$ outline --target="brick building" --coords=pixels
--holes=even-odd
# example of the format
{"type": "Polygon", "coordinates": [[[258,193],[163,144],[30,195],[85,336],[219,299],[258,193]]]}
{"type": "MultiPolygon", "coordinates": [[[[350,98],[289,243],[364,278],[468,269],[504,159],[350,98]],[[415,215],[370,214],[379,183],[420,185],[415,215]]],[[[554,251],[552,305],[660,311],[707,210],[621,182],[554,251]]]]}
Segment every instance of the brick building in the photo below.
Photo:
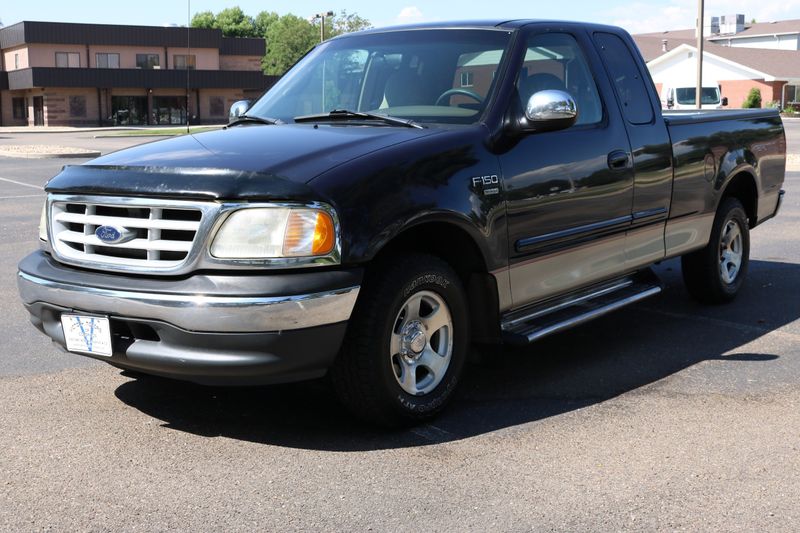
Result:
{"type": "Polygon", "coordinates": [[[264,39],[224,38],[220,30],[211,29],[35,22],[26,21],[0,29],[0,125],[121,125],[186,124],[187,119],[193,124],[226,122],[229,106],[236,100],[257,97],[278,78],[262,74],[261,59],[265,53],[264,39]]]}
{"type": "MultiPolygon", "coordinates": [[[[762,106],[771,101],[783,107],[800,104],[800,20],[790,20],[775,22],[746,24],[744,15],[730,15],[726,17],[708,17],[704,29],[703,86],[719,86],[721,95],[728,98],[729,107],[741,107],[751,88],[759,88],[762,98],[762,106]]],[[[634,35],[634,39],[643,55],[659,92],[664,85],[693,87],[696,83],[696,34],[694,29],[634,35]]]]}

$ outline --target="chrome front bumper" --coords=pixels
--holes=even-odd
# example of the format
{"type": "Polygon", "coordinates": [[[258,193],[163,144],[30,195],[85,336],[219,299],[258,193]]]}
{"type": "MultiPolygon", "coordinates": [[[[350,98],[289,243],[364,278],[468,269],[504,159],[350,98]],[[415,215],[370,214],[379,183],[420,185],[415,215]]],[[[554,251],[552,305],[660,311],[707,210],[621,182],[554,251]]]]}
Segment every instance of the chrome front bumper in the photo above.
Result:
{"type": "Polygon", "coordinates": [[[192,295],[144,292],[91,287],[45,279],[20,271],[18,275],[19,293],[25,305],[43,303],[62,308],[82,310],[90,313],[162,321],[187,331],[227,333],[268,332],[302,329],[343,322],[349,319],[359,292],[359,287],[355,286],[310,294],[265,297],[247,296],[192,295]]]}
{"type": "Polygon", "coordinates": [[[112,356],[80,353],[122,368],[210,385],[255,385],[303,380],[322,376],[333,364],[341,346],[363,277],[362,269],[328,269],[279,272],[222,273],[206,272],[187,277],[137,277],[82,270],[59,263],[41,250],[21,260],[17,278],[20,295],[33,325],[65,350],[66,343],[61,320],[63,312],[106,316],[110,319],[112,356]]]}

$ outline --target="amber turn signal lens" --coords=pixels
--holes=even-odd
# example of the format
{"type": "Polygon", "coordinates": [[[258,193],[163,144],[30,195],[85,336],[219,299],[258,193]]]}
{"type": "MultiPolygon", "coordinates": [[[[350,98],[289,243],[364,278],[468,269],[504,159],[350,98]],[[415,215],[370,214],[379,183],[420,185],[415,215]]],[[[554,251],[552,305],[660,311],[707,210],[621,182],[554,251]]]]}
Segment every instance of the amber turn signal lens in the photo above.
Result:
{"type": "Polygon", "coordinates": [[[324,255],[330,253],[334,247],[335,237],[335,230],[333,221],[329,214],[322,212],[317,212],[316,223],[313,236],[312,255],[324,255]]]}
{"type": "Polygon", "coordinates": [[[333,250],[335,242],[335,230],[333,221],[330,215],[321,211],[305,209],[297,210],[293,209],[289,215],[284,236],[283,250],[284,256],[311,256],[326,255],[333,250]]]}

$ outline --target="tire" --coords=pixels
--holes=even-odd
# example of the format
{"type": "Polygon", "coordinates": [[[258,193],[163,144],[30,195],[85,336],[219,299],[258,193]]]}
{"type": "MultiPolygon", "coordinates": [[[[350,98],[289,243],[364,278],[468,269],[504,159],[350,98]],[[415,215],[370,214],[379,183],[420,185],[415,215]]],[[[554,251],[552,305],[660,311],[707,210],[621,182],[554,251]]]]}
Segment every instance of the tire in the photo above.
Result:
{"type": "Polygon", "coordinates": [[[342,349],[331,371],[331,376],[337,395],[345,406],[359,417],[371,423],[392,427],[418,423],[433,418],[444,408],[458,384],[469,348],[467,300],[461,280],[447,263],[431,255],[409,254],[394,257],[375,265],[368,273],[348,327],[342,349]]]}
{"type": "Polygon", "coordinates": [[[748,217],[740,201],[735,198],[725,198],[716,213],[708,245],[702,249],[682,257],[682,271],[684,282],[691,296],[702,303],[711,304],[728,303],[734,299],[744,284],[748,268],[750,246],[748,217]]]}

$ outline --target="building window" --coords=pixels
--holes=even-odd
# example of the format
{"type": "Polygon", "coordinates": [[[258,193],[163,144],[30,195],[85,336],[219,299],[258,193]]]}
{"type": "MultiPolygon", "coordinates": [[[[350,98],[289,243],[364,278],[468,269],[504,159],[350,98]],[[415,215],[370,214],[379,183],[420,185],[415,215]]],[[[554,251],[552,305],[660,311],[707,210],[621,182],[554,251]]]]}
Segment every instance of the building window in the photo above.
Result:
{"type": "Polygon", "coordinates": [[[112,96],[112,113],[111,118],[115,126],[126,125],[143,125],[147,123],[147,97],[143,96],[112,96]]]}
{"type": "Polygon", "coordinates": [[[80,68],[80,54],[78,53],[56,52],[55,55],[56,63],[56,67],[63,68],[80,68]]]}
{"type": "Polygon", "coordinates": [[[19,69],[19,54],[17,53],[14,54],[14,59],[15,69],[19,69]]]}
{"type": "Polygon", "coordinates": [[[186,97],[174,96],[153,96],[152,101],[152,109],[153,113],[152,122],[159,125],[167,124],[178,125],[187,123],[187,101],[186,97]]]}
{"type": "Polygon", "coordinates": [[[184,69],[194,70],[196,65],[196,55],[174,55],[173,58],[173,69],[186,70],[184,69]]]}
{"type": "Polygon", "coordinates": [[[96,68],[120,68],[119,59],[119,53],[96,53],[96,68]]]}
{"type": "Polygon", "coordinates": [[[460,75],[460,83],[461,87],[472,87],[474,84],[474,73],[471,71],[463,71],[460,75]]]}
{"type": "Polygon", "coordinates": [[[219,117],[220,116],[225,116],[224,104],[224,100],[222,97],[212,96],[209,100],[209,112],[211,116],[219,117]]]}
{"type": "Polygon", "coordinates": [[[160,65],[159,54],[136,54],[136,62],[137,68],[142,69],[159,69],[160,65]]]}
{"type": "Polygon", "coordinates": [[[87,117],[86,101],[86,97],[81,95],[82,96],[69,96],[69,113],[71,117],[87,117]]]}
{"type": "Polygon", "coordinates": [[[800,91],[797,90],[799,86],[791,85],[785,85],[785,103],[789,103],[796,104],[798,101],[798,96],[800,96],[800,91]]]}
{"type": "Polygon", "coordinates": [[[14,119],[26,119],[26,112],[25,97],[15,97],[17,98],[12,98],[13,116],[14,119]]]}

